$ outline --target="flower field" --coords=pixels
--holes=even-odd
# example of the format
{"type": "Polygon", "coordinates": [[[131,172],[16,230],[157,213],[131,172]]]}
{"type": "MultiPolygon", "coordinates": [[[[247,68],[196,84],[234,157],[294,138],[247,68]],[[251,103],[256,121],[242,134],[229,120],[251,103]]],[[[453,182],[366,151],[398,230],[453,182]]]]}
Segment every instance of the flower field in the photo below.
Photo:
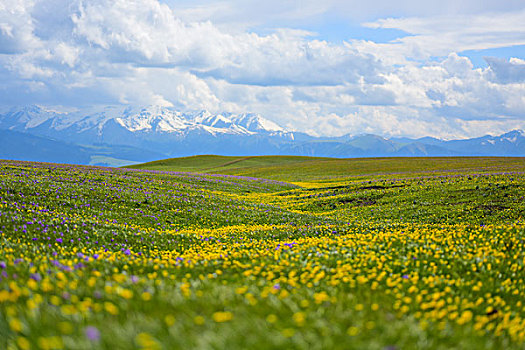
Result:
{"type": "Polygon", "coordinates": [[[408,168],[402,159],[393,160],[405,171],[393,171],[397,167],[352,172],[332,166],[325,168],[308,164],[308,181],[300,182],[300,165],[294,163],[291,172],[258,177],[255,169],[248,168],[249,176],[91,167],[0,160],[0,349],[14,349],[414,349],[525,349],[525,159],[494,159],[503,165],[487,167],[487,161],[455,159],[455,172],[430,161],[425,170],[408,168]]]}

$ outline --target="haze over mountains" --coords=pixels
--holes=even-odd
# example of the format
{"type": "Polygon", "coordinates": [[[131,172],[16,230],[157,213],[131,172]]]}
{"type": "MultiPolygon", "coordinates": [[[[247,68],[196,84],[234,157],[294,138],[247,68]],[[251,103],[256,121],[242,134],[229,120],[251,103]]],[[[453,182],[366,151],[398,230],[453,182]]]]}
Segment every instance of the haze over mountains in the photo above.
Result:
{"type": "Polygon", "coordinates": [[[0,113],[0,158],[41,161],[116,166],[165,158],[203,154],[234,155],[294,155],[340,157],[401,156],[448,156],[473,155],[524,156],[525,152],[525,133],[518,129],[499,136],[485,136],[473,139],[446,141],[428,137],[418,139],[400,138],[389,139],[371,134],[333,138],[317,137],[294,131],[289,131],[257,114],[233,114],[229,113],[213,114],[206,111],[194,112],[181,112],[170,108],[157,106],[139,107],[115,106],[70,112],[62,112],[43,107],[31,105],[26,107],[12,108],[0,113]]]}

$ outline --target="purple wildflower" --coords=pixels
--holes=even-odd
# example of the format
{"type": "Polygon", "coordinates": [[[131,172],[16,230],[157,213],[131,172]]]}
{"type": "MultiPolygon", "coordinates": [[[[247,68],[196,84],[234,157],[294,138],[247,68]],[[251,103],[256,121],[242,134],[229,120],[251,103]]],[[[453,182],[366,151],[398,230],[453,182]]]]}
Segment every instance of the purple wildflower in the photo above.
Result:
{"type": "Polygon", "coordinates": [[[100,340],[100,331],[95,327],[93,326],[89,326],[85,328],[85,334],[86,336],[90,341],[97,342],[100,340]]]}
{"type": "Polygon", "coordinates": [[[39,273],[32,273],[31,275],[30,273],[30,278],[36,281],[40,281],[42,278],[39,273]]]}

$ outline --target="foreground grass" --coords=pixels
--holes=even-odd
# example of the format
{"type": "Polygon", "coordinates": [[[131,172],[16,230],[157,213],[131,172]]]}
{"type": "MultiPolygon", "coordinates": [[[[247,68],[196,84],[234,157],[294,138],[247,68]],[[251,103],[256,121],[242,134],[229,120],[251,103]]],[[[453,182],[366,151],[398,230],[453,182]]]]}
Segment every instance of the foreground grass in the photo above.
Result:
{"type": "Polygon", "coordinates": [[[289,179],[305,186],[249,177],[114,169],[5,161],[0,164],[0,348],[144,349],[167,348],[248,348],[435,349],[468,348],[482,349],[525,348],[524,261],[525,217],[523,158],[446,158],[421,165],[405,159],[360,160],[361,169],[342,160],[301,160],[272,173],[268,162],[243,169],[247,175],[270,173],[278,180],[289,179]],[[305,172],[309,178],[301,179],[297,169],[305,172]]]}

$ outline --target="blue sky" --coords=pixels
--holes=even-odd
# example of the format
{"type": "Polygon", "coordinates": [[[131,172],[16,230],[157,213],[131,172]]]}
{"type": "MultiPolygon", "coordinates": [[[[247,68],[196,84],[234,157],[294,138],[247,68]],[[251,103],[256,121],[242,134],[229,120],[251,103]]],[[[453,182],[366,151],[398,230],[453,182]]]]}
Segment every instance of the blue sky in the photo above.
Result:
{"type": "Polygon", "coordinates": [[[517,128],[525,129],[525,5],[524,1],[454,0],[427,1],[395,0],[256,1],[252,0],[191,1],[169,0],[0,0],[0,106],[34,104],[80,108],[94,105],[123,104],[141,105],[158,104],[182,110],[206,109],[215,112],[257,112],[285,127],[320,135],[374,133],[389,136],[431,136],[450,138],[497,134],[517,128]]]}
{"type": "MultiPolygon", "coordinates": [[[[382,28],[371,28],[363,26],[359,23],[354,22],[339,18],[330,18],[306,27],[305,28],[317,34],[316,38],[333,42],[340,43],[346,40],[369,40],[378,43],[387,43],[411,35],[411,34],[398,29],[382,28]]],[[[496,57],[508,60],[513,57],[525,58],[525,45],[517,45],[515,46],[509,46],[486,49],[468,50],[458,52],[459,55],[469,58],[475,68],[487,68],[487,63],[483,57],[496,57]]],[[[440,57],[434,57],[435,61],[440,57]]]]}

